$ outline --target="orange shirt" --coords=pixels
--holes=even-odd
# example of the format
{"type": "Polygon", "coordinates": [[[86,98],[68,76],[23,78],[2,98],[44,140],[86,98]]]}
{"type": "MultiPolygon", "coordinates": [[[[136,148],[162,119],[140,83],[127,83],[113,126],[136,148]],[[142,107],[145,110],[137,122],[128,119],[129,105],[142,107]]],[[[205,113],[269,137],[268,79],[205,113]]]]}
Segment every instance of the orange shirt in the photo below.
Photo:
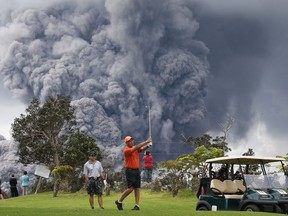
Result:
{"type": "Polygon", "coordinates": [[[125,164],[125,168],[128,168],[135,169],[139,168],[139,157],[138,150],[137,150],[132,153],[131,152],[131,147],[130,149],[127,145],[124,150],[124,156],[125,164]]]}

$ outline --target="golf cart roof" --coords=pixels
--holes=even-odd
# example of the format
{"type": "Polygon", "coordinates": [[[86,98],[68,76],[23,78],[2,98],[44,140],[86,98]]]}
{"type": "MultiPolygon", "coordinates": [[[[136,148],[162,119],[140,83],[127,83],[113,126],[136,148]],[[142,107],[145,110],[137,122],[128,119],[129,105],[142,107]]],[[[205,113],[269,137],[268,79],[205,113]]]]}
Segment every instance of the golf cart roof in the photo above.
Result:
{"type": "Polygon", "coordinates": [[[276,162],[285,161],[285,159],[284,158],[266,157],[247,156],[246,156],[234,156],[230,157],[220,157],[206,160],[206,163],[210,163],[229,164],[264,164],[272,162],[276,162]]]}

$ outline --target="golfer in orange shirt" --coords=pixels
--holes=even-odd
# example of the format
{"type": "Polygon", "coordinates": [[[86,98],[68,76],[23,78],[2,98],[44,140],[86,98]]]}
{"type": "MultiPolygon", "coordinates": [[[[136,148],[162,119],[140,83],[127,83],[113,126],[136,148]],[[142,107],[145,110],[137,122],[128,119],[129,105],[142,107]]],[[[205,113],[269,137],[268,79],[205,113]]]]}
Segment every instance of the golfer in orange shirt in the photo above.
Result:
{"type": "Polygon", "coordinates": [[[127,182],[127,189],[124,191],[119,199],[119,200],[114,201],[117,206],[118,210],[123,210],[123,206],[122,202],[134,189],[135,201],[135,205],[133,209],[131,210],[140,210],[139,205],[140,196],[141,178],[139,167],[139,152],[146,150],[148,148],[147,144],[152,143],[152,138],[150,137],[145,141],[137,145],[134,145],[134,138],[130,136],[126,136],[124,140],[126,144],[126,146],[124,150],[125,169],[125,174],[127,182]]]}

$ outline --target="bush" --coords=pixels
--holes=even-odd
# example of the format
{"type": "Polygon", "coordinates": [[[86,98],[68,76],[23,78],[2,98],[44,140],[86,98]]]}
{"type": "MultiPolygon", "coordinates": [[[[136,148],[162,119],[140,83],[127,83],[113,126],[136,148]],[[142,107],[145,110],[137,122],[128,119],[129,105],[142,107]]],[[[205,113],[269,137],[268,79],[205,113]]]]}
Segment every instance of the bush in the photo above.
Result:
{"type": "Polygon", "coordinates": [[[192,182],[192,192],[196,194],[198,191],[200,184],[200,179],[197,177],[193,177],[192,182]]]}
{"type": "Polygon", "coordinates": [[[110,191],[111,189],[117,192],[121,192],[125,190],[127,186],[126,183],[126,179],[124,171],[126,171],[123,169],[119,172],[112,173],[108,175],[107,182],[110,186],[110,191]]]}
{"type": "Polygon", "coordinates": [[[151,184],[151,191],[154,192],[161,192],[162,190],[162,185],[160,179],[157,178],[153,180],[151,184]]]}

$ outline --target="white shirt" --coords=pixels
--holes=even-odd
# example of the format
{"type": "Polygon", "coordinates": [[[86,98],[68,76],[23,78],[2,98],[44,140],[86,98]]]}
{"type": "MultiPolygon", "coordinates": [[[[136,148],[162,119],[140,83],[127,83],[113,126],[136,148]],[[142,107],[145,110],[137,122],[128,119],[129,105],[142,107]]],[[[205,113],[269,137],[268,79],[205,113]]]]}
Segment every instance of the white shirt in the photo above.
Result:
{"type": "Polygon", "coordinates": [[[100,162],[96,160],[94,163],[92,163],[89,161],[87,161],[84,165],[84,173],[85,175],[88,174],[88,177],[93,177],[95,178],[100,177],[100,173],[103,172],[103,168],[101,163],[100,162]]]}

